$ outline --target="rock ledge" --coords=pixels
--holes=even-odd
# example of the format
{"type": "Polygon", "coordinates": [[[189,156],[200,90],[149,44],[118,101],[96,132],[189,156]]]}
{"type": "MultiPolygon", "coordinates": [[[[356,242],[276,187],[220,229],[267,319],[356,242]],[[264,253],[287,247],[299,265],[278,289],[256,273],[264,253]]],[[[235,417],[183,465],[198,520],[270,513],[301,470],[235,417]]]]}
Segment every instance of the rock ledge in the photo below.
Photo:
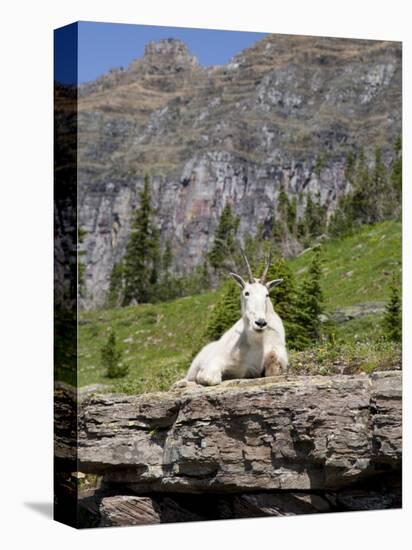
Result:
{"type": "Polygon", "coordinates": [[[78,439],[80,469],[85,472],[102,474],[106,483],[124,485],[136,492],[233,493],[274,490],[301,491],[337,490],[359,481],[401,470],[401,373],[392,371],[372,375],[298,377],[276,377],[254,380],[230,381],[216,387],[189,389],[136,396],[112,395],[87,395],[80,402],[78,439]]]}

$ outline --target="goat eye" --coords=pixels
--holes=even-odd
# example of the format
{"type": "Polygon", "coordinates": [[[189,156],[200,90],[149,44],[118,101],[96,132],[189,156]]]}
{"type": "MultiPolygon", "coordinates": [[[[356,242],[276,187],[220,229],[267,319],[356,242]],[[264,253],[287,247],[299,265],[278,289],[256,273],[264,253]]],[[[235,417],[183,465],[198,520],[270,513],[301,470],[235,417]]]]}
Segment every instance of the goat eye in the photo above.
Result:
{"type": "Polygon", "coordinates": [[[249,292],[245,292],[244,294],[245,296],[249,296],[249,292]]]}
{"type": "Polygon", "coordinates": [[[269,294],[268,295],[267,293],[266,298],[269,298],[269,294]]]}

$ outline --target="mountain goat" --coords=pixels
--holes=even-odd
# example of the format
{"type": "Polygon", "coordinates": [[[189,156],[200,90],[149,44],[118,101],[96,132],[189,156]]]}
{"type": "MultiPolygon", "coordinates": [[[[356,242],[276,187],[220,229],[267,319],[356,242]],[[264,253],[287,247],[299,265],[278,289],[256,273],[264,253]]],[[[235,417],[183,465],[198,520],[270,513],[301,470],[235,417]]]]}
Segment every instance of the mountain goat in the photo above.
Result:
{"type": "Polygon", "coordinates": [[[203,347],[193,360],[185,378],[176,384],[177,387],[186,385],[192,381],[202,385],[218,385],[225,379],[242,378],[253,378],[283,373],[287,372],[288,358],[285,340],[285,333],[282,321],[275,311],[269,296],[269,291],[282,282],[282,278],[266,282],[266,278],[270,263],[270,257],[261,277],[254,278],[248,261],[243,251],[242,252],[248,271],[248,279],[247,283],[239,274],[230,273],[241,289],[241,318],[216,341],[210,343],[203,347]]]}

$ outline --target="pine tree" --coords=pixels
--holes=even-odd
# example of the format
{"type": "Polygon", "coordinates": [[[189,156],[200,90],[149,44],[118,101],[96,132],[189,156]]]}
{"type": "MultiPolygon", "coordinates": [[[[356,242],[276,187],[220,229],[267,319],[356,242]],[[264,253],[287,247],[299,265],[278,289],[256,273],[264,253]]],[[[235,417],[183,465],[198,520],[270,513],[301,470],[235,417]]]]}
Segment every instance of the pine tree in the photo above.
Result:
{"type": "Polygon", "coordinates": [[[351,215],[349,209],[347,209],[348,200],[348,196],[341,196],[338,200],[334,213],[331,215],[328,226],[328,233],[333,236],[340,236],[350,234],[352,230],[353,224],[353,220],[351,215]]]}
{"type": "Polygon", "coordinates": [[[275,214],[273,218],[271,238],[277,248],[281,248],[284,241],[287,235],[286,224],[280,218],[279,214],[275,214]]]}
{"type": "Polygon", "coordinates": [[[331,235],[345,235],[350,233],[358,226],[364,224],[375,223],[385,219],[390,219],[399,216],[401,207],[402,170],[401,147],[401,142],[399,138],[394,145],[395,157],[392,163],[391,171],[389,175],[382,156],[381,148],[376,148],[373,164],[369,168],[363,148],[360,149],[357,162],[352,154],[348,154],[345,172],[345,177],[351,185],[349,192],[338,199],[335,211],[329,220],[328,231],[331,235]]]}
{"type": "Polygon", "coordinates": [[[236,235],[239,224],[239,218],[234,215],[229,204],[226,204],[221,214],[218,225],[215,231],[213,245],[208,257],[211,266],[216,270],[223,267],[226,259],[235,253],[236,249],[236,235]]]}
{"type": "Polygon", "coordinates": [[[390,299],[386,306],[385,314],[383,320],[382,325],[385,337],[389,340],[397,342],[402,342],[402,311],[400,290],[400,286],[395,277],[394,277],[391,284],[390,291],[390,299]]]}
{"type": "Polygon", "coordinates": [[[127,305],[134,301],[141,303],[147,302],[154,297],[153,290],[158,278],[159,262],[159,232],[153,222],[153,211],[150,202],[150,194],[149,179],[146,174],[144,183],[144,187],[140,195],[140,203],[133,216],[131,231],[124,258],[124,299],[123,304],[127,305]]]}
{"type": "Polygon", "coordinates": [[[85,291],[85,273],[86,269],[84,264],[80,259],[86,255],[86,250],[80,250],[80,245],[84,244],[84,239],[87,233],[85,229],[79,226],[78,229],[78,250],[77,254],[78,272],[78,279],[77,283],[78,285],[78,292],[81,297],[84,297],[85,291]]]}
{"type": "Polygon", "coordinates": [[[323,169],[325,166],[327,160],[327,156],[326,153],[319,153],[316,158],[314,169],[314,171],[318,178],[320,178],[321,173],[323,169]]]}
{"type": "Polygon", "coordinates": [[[241,315],[240,296],[240,289],[232,279],[229,279],[223,284],[219,300],[212,312],[207,324],[205,332],[205,340],[208,342],[216,340],[220,338],[226,330],[228,330],[234,323],[240,319],[241,315]]]}
{"type": "Polygon", "coordinates": [[[173,262],[173,257],[170,238],[168,239],[165,244],[164,250],[162,256],[162,278],[164,278],[168,275],[173,262]]]}
{"type": "MultiPolygon", "coordinates": [[[[261,253],[262,244],[262,240],[258,227],[257,235],[254,237],[248,233],[244,234],[243,239],[244,242],[243,247],[246,257],[247,257],[253,271],[257,268],[257,264],[258,264],[261,253]]],[[[244,266],[244,262],[242,260],[242,270],[244,266]]]]}
{"type": "Polygon", "coordinates": [[[292,213],[289,208],[291,208],[288,196],[285,190],[285,187],[282,181],[279,187],[279,191],[277,197],[276,205],[272,227],[272,237],[277,245],[282,245],[286,238],[288,234],[288,221],[292,213]]]}
{"type": "Polygon", "coordinates": [[[356,224],[370,223],[370,173],[363,148],[361,147],[355,173],[353,190],[347,203],[347,212],[356,224]]]}
{"type": "Polygon", "coordinates": [[[113,329],[101,350],[101,361],[102,365],[106,370],[106,376],[110,378],[118,378],[126,376],[128,374],[129,368],[127,365],[121,363],[122,352],[118,348],[115,333],[113,329]]]}
{"type": "Polygon", "coordinates": [[[298,309],[298,297],[296,281],[294,275],[287,262],[282,258],[278,258],[269,268],[267,278],[268,281],[279,278],[283,279],[282,283],[272,289],[270,295],[273,306],[276,312],[281,318],[285,328],[287,346],[292,349],[303,349],[310,343],[305,334],[306,326],[298,309]]]}
{"type": "Polygon", "coordinates": [[[299,211],[303,211],[303,215],[297,218],[296,227],[296,232],[298,239],[303,242],[307,240],[308,230],[304,213],[306,207],[304,204],[304,193],[300,192],[298,196],[299,211]]]}
{"type": "Polygon", "coordinates": [[[312,194],[308,194],[305,212],[305,226],[309,237],[316,237],[324,233],[326,226],[326,210],[320,203],[320,193],[316,193],[314,201],[311,195],[312,194]]]}
{"type": "Polygon", "coordinates": [[[388,198],[386,191],[387,191],[387,174],[386,167],[382,159],[382,153],[380,148],[376,148],[375,153],[375,161],[370,179],[369,190],[369,222],[375,223],[383,219],[383,214],[385,207],[385,203],[388,198]]]}
{"type": "Polygon", "coordinates": [[[156,287],[156,298],[160,301],[166,301],[174,298],[179,294],[176,278],[171,276],[170,269],[173,263],[173,257],[170,239],[168,239],[165,244],[163,252],[161,255],[160,263],[161,267],[160,273],[156,287]]]}
{"type": "Polygon", "coordinates": [[[289,199],[287,193],[286,193],[284,184],[283,181],[280,185],[277,200],[277,212],[281,220],[286,222],[287,220],[289,205],[289,199]]]}
{"type": "Polygon", "coordinates": [[[402,142],[401,137],[398,137],[395,142],[394,149],[394,159],[392,163],[391,169],[390,180],[397,204],[400,205],[402,198],[402,142]]]}
{"type": "Polygon", "coordinates": [[[354,223],[353,200],[353,188],[355,184],[357,163],[355,154],[351,151],[347,154],[345,168],[345,179],[351,185],[349,192],[339,197],[336,204],[335,210],[331,216],[330,216],[327,228],[330,235],[335,236],[340,236],[350,234],[352,231],[354,223]]]}
{"type": "Polygon", "coordinates": [[[351,151],[347,154],[346,158],[345,171],[345,179],[351,184],[353,184],[354,180],[356,163],[356,157],[352,151],[351,151]]]}
{"type": "Polygon", "coordinates": [[[312,342],[318,341],[321,335],[321,323],[320,316],[322,312],[323,295],[320,282],[322,273],[322,269],[321,250],[319,246],[315,248],[312,260],[307,275],[302,284],[299,290],[298,304],[299,306],[298,310],[299,314],[297,321],[299,325],[305,327],[305,338],[312,342]]]}
{"type": "Polygon", "coordinates": [[[296,197],[293,197],[291,201],[288,202],[287,217],[287,223],[288,229],[291,234],[295,234],[297,229],[297,201],[296,197]]]}
{"type": "Polygon", "coordinates": [[[162,261],[160,250],[160,231],[156,226],[152,225],[151,232],[151,265],[149,283],[149,295],[148,299],[152,300],[156,299],[156,286],[160,278],[161,274],[161,259],[162,261]]]}
{"type": "Polygon", "coordinates": [[[305,212],[306,224],[307,230],[310,237],[316,236],[318,232],[317,230],[316,207],[311,195],[312,194],[308,194],[307,199],[305,212]]]}
{"type": "Polygon", "coordinates": [[[123,282],[124,272],[123,268],[123,264],[121,262],[113,265],[110,279],[110,283],[109,290],[107,296],[107,307],[111,308],[119,306],[122,302],[123,282]]]}

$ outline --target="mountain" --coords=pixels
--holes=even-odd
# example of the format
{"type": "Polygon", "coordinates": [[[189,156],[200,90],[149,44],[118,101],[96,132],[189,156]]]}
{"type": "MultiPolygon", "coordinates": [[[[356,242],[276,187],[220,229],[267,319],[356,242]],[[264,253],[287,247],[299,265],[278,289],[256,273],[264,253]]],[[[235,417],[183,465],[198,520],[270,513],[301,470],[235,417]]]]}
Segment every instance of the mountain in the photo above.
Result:
{"type": "MultiPolygon", "coordinates": [[[[362,146],[370,157],[376,146],[382,147],[384,161],[388,166],[392,160],[393,143],[401,131],[401,43],[280,35],[269,35],[222,66],[202,67],[182,42],[172,39],[147,44],[143,56],[124,69],[115,69],[95,81],[80,86],[78,112],[78,223],[84,230],[85,295],[81,306],[88,309],[104,304],[112,268],[123,256],[130,229],[131,212],[137,206],[145,172],[151,176],[152,199],[162,240],[171,239],[176,273],[189,273],[200,261],[203,253],[210,248],[220,213],[227,201],[240,218],[239,235],[254,234],[260,224],[268,234],[274,222],[274,211],[281,183],[289,195],[298,198],[298,212],[303,211],[307,194],[318,195],[330,214],[334,210],[337,198],[349,187],[344,175],[347,152],[355,152],[362,146]]],[[[285,255],[292,255],[299,250],[299,244],[292,239],[285,243],[285,255]]]]}

